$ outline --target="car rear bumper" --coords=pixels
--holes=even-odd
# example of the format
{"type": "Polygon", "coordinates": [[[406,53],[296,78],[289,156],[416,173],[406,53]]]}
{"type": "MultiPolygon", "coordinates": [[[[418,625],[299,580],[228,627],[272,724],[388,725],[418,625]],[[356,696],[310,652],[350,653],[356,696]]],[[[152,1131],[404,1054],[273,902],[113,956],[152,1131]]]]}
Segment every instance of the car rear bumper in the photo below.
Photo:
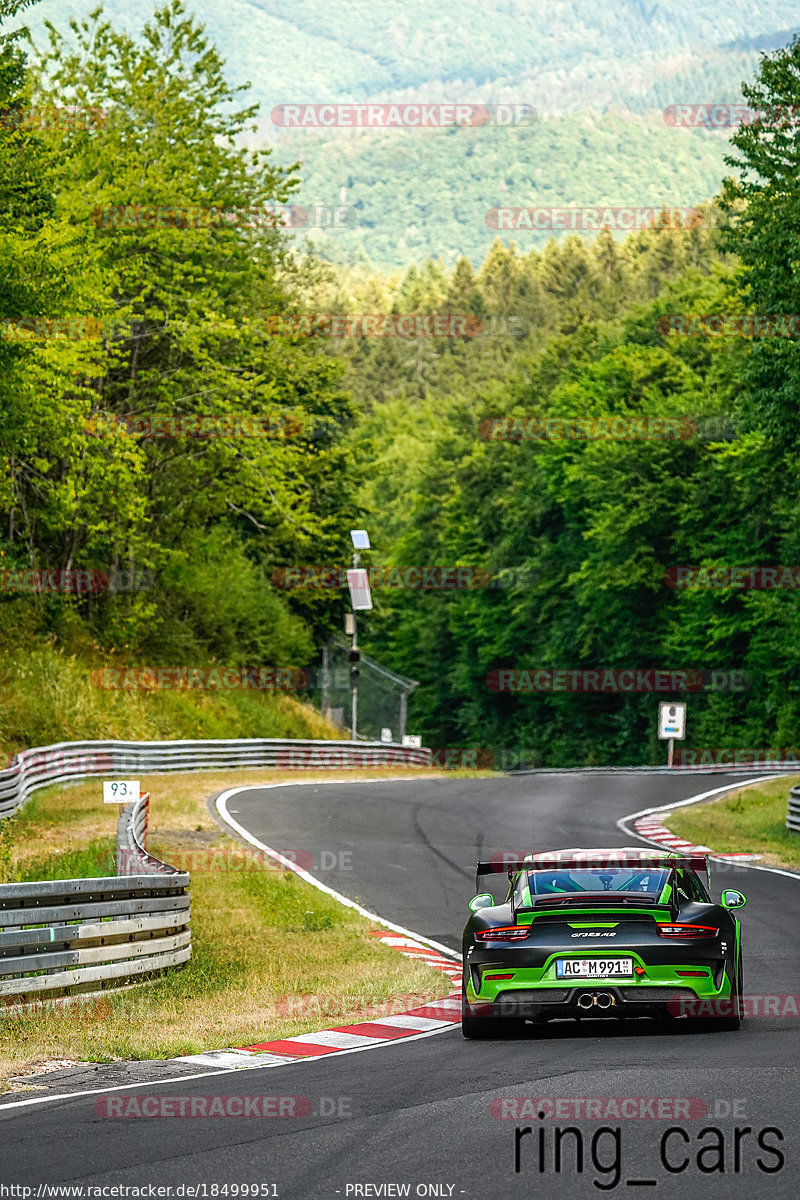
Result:
{"type": "Polygon", "coordinates": [[[502,992],[490,1003],[475,999],[470,1006],[475,1016],[532,1019],[562,1017],[622,1017],[672,1014],[676,1016],[687,1015],[698,1005],[698,994],[690,987],[667,986],[651,987],[586,985],[564,988],[515,989],[502,992]]]}
{"type": "Polygon", "coordinates": [[[509,973],[511,977],[502,980],[487,978],[473,967],[466,975],[467,985],[466,1000],[475,1015],[524,1018],[529,1019],[565,1016],[619,1017],[654,1014],[679,1016],[714,1015],[730,1001],[731,993],[732,966],[722,959],[714,963],[649,966],[644,976],[621,979],[598,979],[572,980],[562,983],[542,978],[543,972],[522,968],[509,973]],[[678,975],[679,971],[692,972],[688,975],[678,975]]]}

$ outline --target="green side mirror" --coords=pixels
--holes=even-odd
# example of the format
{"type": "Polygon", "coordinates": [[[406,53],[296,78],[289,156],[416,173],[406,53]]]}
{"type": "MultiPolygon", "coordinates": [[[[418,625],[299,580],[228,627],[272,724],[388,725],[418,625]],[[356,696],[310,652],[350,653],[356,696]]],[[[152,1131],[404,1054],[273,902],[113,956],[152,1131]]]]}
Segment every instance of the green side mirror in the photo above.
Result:
{"type": "Polygon", "coordinates": [[[488,893],[483,893],[475,896],[469,903],[469,908],[473,913],[483,908],[492,906],[494,902],[492,895],[488,893]]]}
{"type": "Polygon", "coordinates": [[[740,892],[736,890],[726,890],[722,892],[721,902],[722,906],[728,909],[740,908],[744,906],[746,902],[745,896],[740,892]]]}

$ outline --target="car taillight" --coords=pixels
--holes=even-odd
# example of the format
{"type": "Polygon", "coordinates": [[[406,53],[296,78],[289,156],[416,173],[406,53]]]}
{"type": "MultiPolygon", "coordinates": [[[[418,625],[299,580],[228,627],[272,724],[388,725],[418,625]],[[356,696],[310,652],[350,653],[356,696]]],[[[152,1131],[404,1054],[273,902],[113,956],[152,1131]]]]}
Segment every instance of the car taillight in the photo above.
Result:
{"type": "Polygon", "coordinates": [[[527,925],[523,926],[503,927],[477,932],[476,938],[487,941],[502,940],[519,940],[527,937],[530,932],[530,926],[527,925]]]}
{"type": "Polygon", "coordinates": [[[514,978],[514,972],[509,973],[496,973],[486,974],[483,976],[484,980],[508,980],[514,978]]]}
{"type": "Polygon", "coordinates": [[[698,937],[707,938],[716,936],[719,928],[693,924],[659,924],[658,929],[660,936],[668,938],[693,938],[698,937]]]}

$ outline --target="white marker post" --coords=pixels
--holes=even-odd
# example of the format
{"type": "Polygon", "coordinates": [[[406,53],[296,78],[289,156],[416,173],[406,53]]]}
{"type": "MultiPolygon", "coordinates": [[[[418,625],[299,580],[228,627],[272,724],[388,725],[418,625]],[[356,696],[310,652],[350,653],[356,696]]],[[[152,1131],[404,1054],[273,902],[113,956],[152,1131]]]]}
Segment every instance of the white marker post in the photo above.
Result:
{"type": "Polygon", "coordinates": [[[125,780],[127,781],[103,781],[103,803],[127,804],[134,800],[138,800],[140,796],[140,781],[125,780]]]}
{"type": "Polygon", "coordinates": [[[350,530],[354,552],[353,557],[353,568],[346,571],[347,582],[350,594],[352,613],[347,615],[346,631],[352,631],[352,645],[349,653],[351,697],[351,737],[354,742],[357,737],[357,704],[359,669],[361,654],[357,642],[357,631],[356,612],[361,611],[369,611],[373,609],[368,571],[364,569],[359,569],[360,556],[359,551],[371,549],[368,533],[364,530],[350,530]]]}
{"type": "Polygon", "coordinates": [[[668,740],[668,767],[673,767],[674,747],[674,739],[685,740],[686,712],[686,702],[667,702],[661,701],[659,705],[658,724],[658,736],[660,740],[668,740]]]}

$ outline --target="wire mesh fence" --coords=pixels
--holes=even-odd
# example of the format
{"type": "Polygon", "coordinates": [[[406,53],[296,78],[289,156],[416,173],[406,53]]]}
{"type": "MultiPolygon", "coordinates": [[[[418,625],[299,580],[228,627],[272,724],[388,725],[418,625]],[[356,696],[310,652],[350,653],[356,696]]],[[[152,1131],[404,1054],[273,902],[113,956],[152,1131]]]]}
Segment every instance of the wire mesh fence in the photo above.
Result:
{"type": "MultiPolygon", "coordinates": [[[[387,668],[362,652],[359,667],[357,699],[357,735],[359,739],[384,740],[400,743],[407,732],[407,700],[418,683],[387,668]]],[[[344,730],[351,730],[352,710],[351,667],[349,660],[350,646],[344,639],[334,638],[324,647],[320,667],[312,679],[312,702],[336,725],[344,730]]]]}

